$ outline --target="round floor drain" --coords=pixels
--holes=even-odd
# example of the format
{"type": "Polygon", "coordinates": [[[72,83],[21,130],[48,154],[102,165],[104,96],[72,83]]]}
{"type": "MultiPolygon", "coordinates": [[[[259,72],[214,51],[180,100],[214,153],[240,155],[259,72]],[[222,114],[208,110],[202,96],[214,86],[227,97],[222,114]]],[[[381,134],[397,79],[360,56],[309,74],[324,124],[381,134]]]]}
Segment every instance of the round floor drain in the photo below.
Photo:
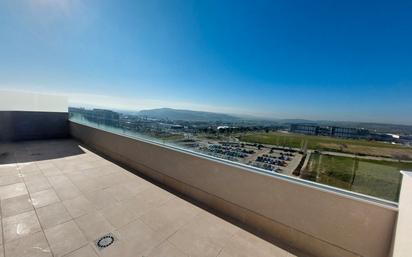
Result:
{"type": "Polygon", "coordinates": [[[96,244],[97,246],[97,247],[102,249],[107,247],[114,243],[114,239],[113,235],[109,234],[110,235],[106,235],[97,240],[96,244]]]}

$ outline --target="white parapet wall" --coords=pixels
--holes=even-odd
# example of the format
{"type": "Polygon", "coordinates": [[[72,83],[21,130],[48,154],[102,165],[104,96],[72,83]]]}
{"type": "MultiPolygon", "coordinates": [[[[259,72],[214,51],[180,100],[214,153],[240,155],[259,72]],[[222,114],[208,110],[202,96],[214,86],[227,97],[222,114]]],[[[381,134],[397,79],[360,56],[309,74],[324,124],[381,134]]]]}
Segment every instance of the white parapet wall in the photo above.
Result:
{"type": "Polygon", "coordinates": [[[68,123],[68,98],[62,95],[57,95],[37,93],[33,93],[18,91],[6,91],[0,90],[0,142],[27,140],[35,140],[61,138],[66,138],[69,136],[68,123]]]}
{"type": "Polygon", "coordinates": [[[19,111],[42,112],[68,112],[68,100],[66,96],[53,94],[47,94],[30,92],[16,91],[10,91],[0,90],[0,111],[19,111]]]}
{"type": "Polygon", "coordinates": [[[403,178],[402,183],[399,202],[399,210],[394,244],[393,257],[401,257],[412,256],[412,172],[408,171],[402,171],[403,178]]]}

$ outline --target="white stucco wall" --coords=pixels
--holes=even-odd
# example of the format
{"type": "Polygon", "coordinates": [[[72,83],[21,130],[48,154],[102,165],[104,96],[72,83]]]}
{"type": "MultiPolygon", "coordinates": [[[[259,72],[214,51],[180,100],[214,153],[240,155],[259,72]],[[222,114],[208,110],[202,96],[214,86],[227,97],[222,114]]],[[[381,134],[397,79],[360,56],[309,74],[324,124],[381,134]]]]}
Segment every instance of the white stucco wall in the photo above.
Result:
{"type": "Polygon", "coordinates": [[[68,112],[68,102],[67,97],[60,95],[43,94],[26,92],[10,91],[4,91],[0,90],[0,111],[25,111],[48,112],[68,112]]]}
{"type": "Polygon", "coordinates": [[[402,171],[403,177],[402,185],[400,195],[399,205],[399,209],[395,239],[393,257],[401,257],[412,256],[412,172],[402,171]]]}

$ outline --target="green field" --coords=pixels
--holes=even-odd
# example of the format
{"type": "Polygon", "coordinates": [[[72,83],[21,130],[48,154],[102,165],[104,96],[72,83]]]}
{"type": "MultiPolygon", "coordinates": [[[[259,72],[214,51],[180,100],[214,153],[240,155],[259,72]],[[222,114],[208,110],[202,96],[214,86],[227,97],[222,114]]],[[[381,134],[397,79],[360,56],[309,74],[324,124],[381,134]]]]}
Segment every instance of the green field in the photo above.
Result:
{"type": "Polygon", "coordinates": [[[348,139],[344,139],[322,136],[313,136],[290,133],[270,132],[272,133],[253,133],[242,135],[239,137],[241,141],[258,143],[265,144],[279,145],[288,147],[301,148],[306,140],[309,149],[326,150],[321,144],[337,144],[356,145],[374,147],[381,147],[398,148],[402,146],[393,145],[386,143],[373,141],[361,140],[348,139]]]}
{"type": "Polygon", "coordinates": [[[368,160],[346,157],[317,154],[312,154],[305,170],[301,173],[302,178],[324,184],[349,190],[393,201],[398,201],[399,191],[401,180],[400,170],[412,170],[412,163],[393,162],[389,161],[368,160]]]}
{"type": "Polygon", "coordinates": [[[238,136],[239,140],[246,142],[274,145],[296,148],[303,148],[306,144],[308,149],[339,152],[377,156],[408,160],[412,159],[412,148],[380,142],[364,140],[344,139],[321,136],[311,136],[298,134],[288,133],[270,132],[272,133],[251,133],[240,135],[238,136]]]}
{"type": "Polygon", "coordinates": [[[174,134],[162,133],[158,133],[152,136],[156,137],[154,138],[160,139],[166,141],[176,141],[184,139],[184,136],[180,134],[174,134]]]}

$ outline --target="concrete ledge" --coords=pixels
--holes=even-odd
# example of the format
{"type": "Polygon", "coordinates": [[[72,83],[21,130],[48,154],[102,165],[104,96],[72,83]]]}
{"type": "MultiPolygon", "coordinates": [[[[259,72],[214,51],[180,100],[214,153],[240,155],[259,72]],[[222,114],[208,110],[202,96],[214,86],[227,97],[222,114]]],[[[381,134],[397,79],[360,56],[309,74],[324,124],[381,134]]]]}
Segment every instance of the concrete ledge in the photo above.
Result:
{"type": "Polygon", "coordinates": [[[388,257],[390,250],[398,209],[346,196],[334,192],[263,174],[244,168],[155,144],[115,134],[79,124],[70,121],[70,131],[72,136],[94,149],[154,179],[247,225],[294,248],[315,256],[357,256],[388,257]]]}
{"type": "Polygon", "coordinates": [[[67,138],[69,137],[69,129],[68,112],[43,112],[21,111],[0,111],[0,141],[14,141],[31,140],[44,139],[67,138]]]}
{"type": "Polygon", "coordinates": [[[399,213],[397,223],[396,234],[394,242],[394,246],[393,257],[401,257],[410,255],[412,251],[412,239],[411,235],[412,227],[412,171],[401,171],[403,176],[401,189],[399,203],[399,213]]]}

